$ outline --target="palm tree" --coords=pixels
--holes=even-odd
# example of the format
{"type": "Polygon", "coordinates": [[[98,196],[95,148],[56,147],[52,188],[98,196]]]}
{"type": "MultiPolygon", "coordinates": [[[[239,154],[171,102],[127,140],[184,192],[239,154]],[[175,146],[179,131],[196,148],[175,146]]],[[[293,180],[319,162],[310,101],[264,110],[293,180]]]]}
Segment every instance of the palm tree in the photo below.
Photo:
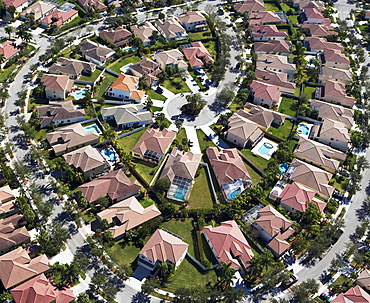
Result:
{"type": "Polygon", "coordinates": [[[235,273],[235,269],[231,268],[232,263],[221,262],[221,266],[218,268],[219,272],[217,287],[222,291],[230,290],[231,288],[232,281],[235,273]]]}
{"type": "Polygon", "coordinates": [[[5,54],[0,54],[0,67],[6,60],[6,59],[4,55],[5,54]]]}
{"type": "Polygon", "coordinates": [[[111,126],[106,126],[103,131],[102,133],[102,137],[107,141],[111,143],[113,141],[119,136],[117,134],[111,126]]]}
{"type": "Polygon", "coordinates": [[[11,39],[11,35],[15,32],[15,28],[11,26],[7,26],[6,28],[5,26],[5,33],[9,35],[9,39],[11,39]]]}
{"type": "Polygon", "coordinates": [[[42,98],[45,96],[45,87],[43,86],[36,86],[33,91],[34,96],[42,98]]]}
{"type": "Polygon", "coordinates": [[[17,151],[17,149],[13,143],[8,141],[9,142],[5,142],[4,146],[4,150],[6,154],[7,153],[11,158],[13,158],[13,154],[17,151]]]}
{"type": "Polygon", "coordinates": [[[77,265],[76,263],[72,262],[72,263],[64,265],[64,269],[62,273],[62,278],[64,282],[68,285],[72,285],[78,280],[79,272],[80,274],[80,269],[77,265]]]}

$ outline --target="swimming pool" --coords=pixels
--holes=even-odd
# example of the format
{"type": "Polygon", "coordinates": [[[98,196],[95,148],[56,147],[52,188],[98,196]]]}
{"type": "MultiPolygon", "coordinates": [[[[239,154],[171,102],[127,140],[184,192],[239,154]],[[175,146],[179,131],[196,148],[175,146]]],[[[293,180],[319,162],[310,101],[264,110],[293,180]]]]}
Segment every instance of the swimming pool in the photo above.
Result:
{"type": "Polygon", "coordinates": [[[87,132],[91,132],[96,131],[99,135],[101,132],[97,125],[95,124],[85,127],[85,129],[87,132]]]}
{"type": "Polygon", "coordinates": [[[120,71],[124,73],[126,73],[126,72],[128,69],[129,68],[134,64],[130,63],[120,68],[120,71]]]}
{"type": "Polygon", "coordinates": [[[241,188],[237,188],[237,189],[231,192],[226,193],[226,196],[228,200],[230,200],[234,199],[242,192],[241,188]]]}
{"type": "Polygon", "coordinates": [[[187,189],[177,188],[177,189],[173,196],[176,199],[181,200],[185,200],[187,193],[187,189]]]}
{"type": "Polygon", "coordinates": [[[280,171],[283,175],[285,173],[289,166],[288,164],[284,163],[280,165],[279,168],[280,171]]]}
{"type": "Polygon", "coordinates": [[[127,52],[131,51],[132,50],[137,50],[137,47],[127,47],[129,48],[125,48],[124,51],[127,52]]]}
{"type": "Polygon", "coordinates": [[[273,148],[273,145],[267,142],[264,142],[259,148],[257,151],[260,153],[258,154],[265,155],[269,155],[269,154],[273,148]]]}
{"type": "Polygon", "coordinates": [[[109,160],[113,162],[117,160],[117,155],[113,148],[111,146],[110,148],[104,149],[102,151],[104,155],[108,157],[109,160]]]}
{"type": "Polygon", "coordinates": [[[86,94],[87,90],[88,89],[84,89],[80,91],[75,93],[75,99],[78,100],[82,99],[86,94]]]}
{"type": "Polygon", "coordinates": [[[299,123],[301,124],[298,124],[297,134],[300,135],[307,136],[309,135],[310,127],[307,125],[303,123],[299,123]]]}

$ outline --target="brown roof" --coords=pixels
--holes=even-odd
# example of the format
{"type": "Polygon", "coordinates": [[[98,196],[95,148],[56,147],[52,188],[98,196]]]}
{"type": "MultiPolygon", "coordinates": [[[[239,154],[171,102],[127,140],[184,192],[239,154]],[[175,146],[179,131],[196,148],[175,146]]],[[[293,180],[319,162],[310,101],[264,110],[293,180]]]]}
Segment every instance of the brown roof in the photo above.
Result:
{"type": "Polygon", "coordinates": [[[160,178],[167,178],[171,183],[176,176],[182,177],[188,179],[193,180],[197,171],[202,155],[197,153],[194,153],[190,151],[186,152],[180,150],[175,146],[172,151],[169,155],[169,157],[165,165],[161,174],[160,178]]]}
{"type": "Polygon", "coordinates": [[[154,23],[156,27],[162,30],[166,38],[169,39],[178,37],[179,33],[184,33],[187,31],[180,25],[179,21],[178,23],[175,19],[166,19],[164,20],[156,20],[154,23]]]}
{"type": "Polygon", "coordinates": [[[348,129],[344,123],[337,121],[336,121],[329,119],[324,119],[324,121],[319,131],[319,135],[345,142],[350,142],[351,137],[349,133],[348,129]]]}
{"type": "Polygon", "coordinates": [[[256,67],[259,69],[265,69],[278,71],[281,70],[295,71],[296,69],[296,65],[288,62],[288,58],[289,57],[280,55],[264,54],[260,54],[258,57],[256,67]]]}
{"type": "Polygon", "coordinates": [[[148,221],[162,214],[154,204],[153,204],[145,208],[141,205],[139,201],[134,197],[129,198],[124,200],[111,206],[107,209],[102,211],[97,214],[100,220],[106,219],[109,223],[117,223],[119,224],[108,229],[113,235],[113,239],[136,227],[147,221],[148,221]]]}
{"type": "Polygon", "coordinates": [[[350,127],[354,124],[354,111],[351,109],[334,104],[332,104],[322,101],[312,99],[310,104],[311,108],[315,109],[319,111],[319,117],[322,118],[327,118],[333,120],[339,121],[350,127]]]}
{"type": "Polygon", "coordinates": [[[263,132],[259,127],[257,123],[249,119],[249,116],[247,112],[243,110],[239,110],[238,112],[233,114],[229,119],[228,124],[228,129],[225,135],[231,134],[241,139],[245,142],[245,141],[249,140],[253,142],[261,136],[263,132]]]}
{"type": "Polygon", "coordinates": [[[0,278],[5,288],[7,289],[32,277],[39,274],[44,272],[49,269],[49,260],[45,255],[41,255],[33,259],[30,258],[27,251],[20,247],[16,249],[1,256],[0,257],[0,278]]]}
{"type": "Polygon", "coordinates": [[[250,103],[246,103],[244,106],[244,110],[240,110],[239,109],[238,114],[248,119],[267,129],[269,127],[275,122],[273,121],[278,121],[279,123],[283,123],[286,117],[287,116],[278,112],[267,109],[261,106],[250,103]]]}
{"type": "Polygon", "coordinates": [[[357,284],[366,289],[370,289],[370,271],[366,268],[362,270],[360,274],[356,280],[356,284],[357,284]]]}
{"type": "Polygon", "coordinates": [[[41,81],[41,83],[45,86],[45,90],[53,91],[57,91],[70,92],[75,82],[66,75],[65,75],[43,74],[41,81]]]}
{"type": "Polygon", "coordinates": [[[233,182],[237,179],[246,180],[251,180],[250,176],[245,166],[243,161],[239,155],[236,148],[226,149],[222,151],[218,151],[217,147],[207,147],[206,153],[209,159],[218,181],[220,185],[227,183],[233,182]]]}
{"type": "Polygon", "coordinates": [[[25,223],[23,215],[16,214],[11,216],[4,219],[0,220],[0,251],[7,250],[15,246],[29,241],[30,236],[27,230],[24,226],[18,228],[20,225],[25,223]]]}
{"type": "Polygon", "coordinates": [[[199,22],[206,22],[206,18],[198,11],[189,11],[182,15],[178,17],[178,18],[181,23],[185,23],[187,24],[199,22]]]}
{"type": "Polygon", "coordinates": [[[318,163],[324,167],[328,168],[328,169],[336,171],[340,165],[340,161],[344,161],[346,158],[346,154],[330,147],[324,144],[301,137],[297,146],[294,151],[294,155],[302,159],[306,159],[309,161],[313,161],[314,163],[318,163]]]}
{"type": "Polygon", "coordinates": [[[301,9],[301,10],[307,7],[313,7],[317,8],[321,10],[323,10],[325,9],[325,5],[320,1],[302,0],[294,0],[294,4],[298,4],[299,9],[301,9]]]}
{"type": "Polygon", "coordinates": [[[78,10],[71,9],[67,10],[55,9],[41,20],[41,24],[42,23],[49,25],[54,25],[61,26],[65,23],[70,21],[72,17],[78,14],[78,10]]]}
{"type": "Polygon", "coordinates": [[[370,303],[370,295],[364,290],[359,286],[355,286],[355,287],[349,289],[346,293],[342,294],[340,294],[331,302],[334,303],[370,303]]]}
{"type": "Polygon", "coordinates": [[[157,31],[156,28],[149,22],[147,21],[141,25],[135,25],[131,26],[131,31],[132,31],[144,42],[142,43],[150,42],[151,40],[153,31],[157,31]]]}
{"type": "Polygon", "coordinates": [[[261,11],[257,12],[254,12],[250,13],[248,21],[250,26],[256,25],[260,25],[272,23],[281,23],[282,21],[280,17],[273,11],[261,11]]]}
{"type": "Polygon", "coordinates": [[[10,291],[16,303],[48,303],[52,302],[59,303],[68,303],[76,298],[72,292],[69,288],[59,288],[42,274],[22,284],[15,288],[10,291]]]}
{"type": "Polygon", "coordinates": [[[332,174],[325,171],[317,167],[304,162],[294,158],[291,164],[286,173],[285,177],[293,181],[304,185],[314,190],[318,193],[326,197],[331,197],[336,188],[328,184],[332,177],[332,174]],[[294,170],[291,173],[291,168],[294,170]]]}
{"type": "Polygon", "coordinates": [[[39,113],[40,124],[45,124],[57,121],[66,120],[81,117],[85,117],[84,109],[75,109],[72,101],[65,101],[63,102],[54,102],[56,103],[51,102],[47,105],[37,107],[38,115],[39,113]]]}
{"type": "Polygon", "coordinates": [[[295,83],[288,80],[288,74],[282,72],[278,72],[274,71],[261,69],[257,68],[255,71],[255,74],[258,79],[260,79],[264,82],[274,85],[279,86],[281,91],[284,91],[284,88],[291,90],[294,90],[296,87],[295,83]]]}
{"type": "Polygon", "coordinates": [[[163,62],[164,65],[177,65],[179,69],[186,67],[187,67],[187,63],[183,60],[184,56],[178,49],[172,49],[174,50],[162,51],[159,52],[154,55],[155,60],[158,62],[158,61],[163,62]]]}
{"type": "Polygon", "coordinates": [[[291,227],[292,223],[275,209],[270,205],[263,207],[259,212],[258,210],[258,218],[254,223],[256,224],[270,236],[275,237],[276,235],[281,233],[290,227],[291,227]]]}
{"type": "Polygon", "coordinates": [[[95,202],[98,198],[107,196],[113,201],[116,199],[131,193],[136,193],[141,187],[137,180],[131,181],[122,170],[111,171],[110,173],[100,177],[78,187],[82,192],[89,203],[95,202]]]}
{"type": "Polygon", "coordinates": [[[348,57],[341,52],[341,50],[337,49],[325,49],[324,52],[325,62],[333,62],[345,64],[350,64],[350,61],[348,57]]]}
{"type": "Polygon", "coordinates": [[[164,262],[168,261],[174,264],[176,264],[184,254],[187,250],[189,245],[181,240],[181,239],[169,233],[162,229],[155,230],[155,232],[144,246],[139,253],[144,256],[149,260],[153,262],[159,261],[164,262]]]}
{"type": "Polygon", "coordinates": [[[91,6],[95,8],[95,9],[99,11],[103,11],[106,10],[107,7],[106,6],[103,2],[104,1],[98,0],[79,0],[79,3],[85,8],[83,9],[88,9],[89,6],[91,6]]]}
{"type": "Polygon", "coordinates": [[[261,81],[255,80],[253,80],[250,86],[253,92],[253,96],[256,97],[266,100],[272,101],[278,103],[280,98],[281,93],[279,87],[275,85],[269,84],[261,81]]]}
{"type": "Polygon", "coordinates": [[[109,54],[113,53],[115,52],[111,49],[98,43],[85,39],[80,43],[82,56],[83,54],[92,58],[100,62],[103,62],[109,54]]]}
{"type": "Polygon", "coordinates": [[[280,32],[276,26],[277,25],[260,25],[256,26],[253,26],[252,29],[252,34],[253,38],[270,37],[283,37],[287,38],[288,36],[289,35],[285,32],[280,32]]]}
{"type": "Polygon", "coordinates": [[[329,25],[315,24],[301,24],[302,29],[303,29],[309,32],[311,36],[316,37],[326,37],[330,35],[338,35],[338,32],[334,31],[334,27],[329,25]]]}
{"type": "Polygon", "coordinates": [[[104,29],[100,31],[99,36],[100,38],[109,43],[112,41],[114,42],[114,47],[118,47],[127,43],[128,43],[129,39],[132,35],[133,34],[129,31],[123,26],[120,26],[114,29],[104,29]]]}
{"type": "Polygon", "coordinates": [[[46,134],[46,139],[53,149],[56,154],[63,152],[69,149],[72,149],[80,145],[86,145],[87,143],[96,141],[98,144],[100,135],[96,131],[90,132],[86,131],[84,127],[79,123],[61,128],[53,132],[46,134]]]}
{"type": "Polygon", "coordinates": [[[203,233],[205,233],[211,244],[218,258],[219,262],[231,263],[231,268],[236,269],[240,267],[240,259],[244,264],[246,266],[250,266],[246,263],[254,257],[253,251],[252,251],[248,242],[237,224],[234,220],[230,220],[221,223],[221,226],[214,227],[212,226],[207,226],[203,227],[203,233]]]}
{"type": "Polygon", "coordinates": [[[98,150],[89,145],[84,147],[83,147],[63,155],[64,159],[69,165],[73,165],[76,169],[80,168],[82,172],[86,172],[99,167],[105,164],[106,162],[104,158],[98,150]]]}
{"type": "Polygon", "coordinates": [[[143,58],[143,59],[136,63],[132,65],[128,68],[127,73],[129,73],[140,77],[144,76],[146,80],[147,85],[150,86],[155,82],[158,81],[157,75],[161,73],[161,71],[158,64],[155,62],[146,57],[143,58]]]}
{"type": "Polygon", "coordinates": [[[49,68],[49,72],[59,73],[71,75],[76,77],[80,76],[82,72],[84,69],[89,70],[95,70],[96,65],[92,63],[68,58],[58,58],[56,62],[49,68]]]}
{"type": "Polygon", "coordinates": [[[305,37],[304,40],[308,42],[311,49],[315,49],[323,51],[326,49],[335,49],[340,51],[344,51],[344,47],[340,43],[328,42],[327,39],[323,38],[315,37],[305,37]]]}
{"type": "Polygon", "coordinates": [[[166,129],[161,130],[151,127],[149,127],[143,134],[133,149],[132,152],[142,155],[144,155],[145,151],[149,150],[164,155],[176,136],[178,134],[174,131],[166,129]]]}
{"type": "Polygon", "coordinates": [[[324,96],[322,97],[325,99],[329,99],[330,101],[330,97],[335,97],[334,102],[335,101],[339,98],[340,99],[340,103],[349,107],[353,107],[353,106],[356,102],[356,98],[347,95],[347,90],[345,84],[340,82],[329,80],[328,79],[325,83],[325,87],[323,91],[324,96]]]}
{"type": "Polygon", "coordinates": [[[1,204],[1,203],[6,202],[15,198],[13,193],[9,185],[7,185],[0,188],[0,206],[1,204]]]}
{"type": "Polygon", "coordinates": [[[346,83],[346,84],[351,82],[353,77],[353,72],[350,70],[342,69],[326,66],[322,66],[321,71],[319,75],[319,80],[323,82],[327,80],[331,80],[340,81],[346,83]]]}
{"type": "Polygon", "coordinates": [[[21,16],[25,16],[27,14],[33,14],[35,20],[39,20],[41,18],[48,12],[56,8],[56,7],[54,4],[42,1],[38,1],[34,3],[21,12],[21,16]]]}
{"type": "Polygon", "coordinates": [[[269,53],[274,52],[289,53],[292,45],[292,42],[287,40],[271,40],[268,42],[255,42],[254,45],[254,51],[263,53],[261,52],[269,53]]]}
{"type": "Polygon", "coordinates": [[[261,0],[248,0],[250,1],[245,1],[241,4],[235,4],[234,6],[234,10],[237,12],[241,13],[245,12],[258,11],[262,11],[266,10],[266,8],[263,1],[261,0]]]}
{"type": "MultiPolygon", "coordinates": [[[[332,23],[326,19],[321,12],[321,10],[317,8],[313,7],[307,7],[305,8],[304,9],[304,14],[305,14],[307,18],[314,19],[318,19],[323,21],[321,22],[328,22],[328,24],[332,23]]],[[[330,20],[329,17],[328,19],[330,20]]]]}

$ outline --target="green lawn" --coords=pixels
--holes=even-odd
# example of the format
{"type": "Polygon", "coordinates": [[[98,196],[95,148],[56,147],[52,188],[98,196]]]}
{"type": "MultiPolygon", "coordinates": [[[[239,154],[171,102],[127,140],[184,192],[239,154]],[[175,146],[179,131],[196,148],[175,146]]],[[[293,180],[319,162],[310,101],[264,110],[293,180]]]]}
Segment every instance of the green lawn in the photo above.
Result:
{"type": "Polygon", "coordinates": [[[284,123],[284,124],[277,128],[270,126],[267,130],[268,133],[270,133],[275,136],[284,140],[286,140],[288,137],[290,133],[293,126],[293,123],[289,120],[286,119],[284,123]]]}
{"type": "Polygon", "coordinates": [[[117,60],[108,66],[108,68],[118,73],[122,73],[123,72],[119,69],[124,66],[125,66],[130,63],[136,63],[141,60],[141,58],[137,56],[132,56],[126,58],[117,60]]]}
{"type": "Polygon", "coordinates": [[[260,156],[256,155],[253,154],[250,149],[242,149],[241,152],[251,161],[257,166],[261,169],[264,170],[266,169],[269,161],[265,159],[260,156]]]}
{"type": "Polygon", "coordinates": [[[313,95],[316,89],[316,87],[309,86],[305,86],[303,90],[303,96],[304,96],[309,99],[313,98],[313,95]]]}
{"type": "Polygon", "coordinates": [[[266,10],[269,11],[280,11],[280,9],[278,7],[271,3],[265,3],[266,10]]]}
{"type": "Polygon", "coordinates": [[[187,84],[179,77],[174,77],[164,81],[163,86],[164,87],[170,91],[176,94],[181,93],[186,93],[191,92],[191,91],[187,84]]]}
{"type": "Polygon", "coordinates": [[[280,5],[283,11],[285,12],[290,10],[292,8],[290,6],[285,3],[280,3],[280,5]]]}
{"type": "Polygon", "coordinates": [[[131,152],[131,151],[146,129],[146,128],[144,129],[139,131],[135,133],[125,137],[118,139],[118,145],[123,148],[124,151],[127,152],[131,152]]]}
{"type": "Polygon", "coordinates": [[[298,19],[298,15],[290,15],[289,14],[288,19],[291,24],[299,24],[298,19]]]}
{"type": "Polygon", "coordinates": [[[330,289],[337,286],[348,286],[348,288],[356,286],[353,280],[343,274],[342,274],[330,285],[330,289]]]}
{"type": "Polygon", "coordinates": [[[163,107],[152,106],[151,108],[152,112],[157,112],[162,111],[163,107]]]}
{"type": "Polygon", "coordinates": [[[208,30],[201,32],[189,32],[188,35],[190,40],[195,41],[195,42],[200,41],[206,38],[211,38],[212,36],[212,34],[210,30],[208,28],[208,30]]]}
{"type": "Polygon", "coordinates": [[[102,72],[100,69],[96,68],[94,72],[90,75],[92,76],[87,76],[83,75],[78,79],[84,81],[89,81],[94,82],[102,72]]]}
{"type": "Polygon", "coordinates": [[[200,89],[205,89],[205,86],[199,81],[198,76],[195,75],[194,71],[188,71],[189,73],[195,81],[197,85],[198,85],[200,89]]]}
{"type": "Polygon", "coordinates": [[[95,96],[95,98],[102,97],[104,95],[105,91],[109,85],[117,79],[115,76],[106,73],[103,75],[104,79],[101,84],[98,91],[95,96]]]}
{"type": "Polygon", "coordinates": [[[200,171],[199,177],[195,178],[195,182],[192,189],[191,194],[189,198],[189,203],[188,208],[191,209],[212,209],[213,207],[213,201],[211,191],[206,172],[206,168],[204,166],[200,171]]]}
{"type": "Polygon", "coordinates": [[[156,172],[159,167],[159,165],[155,165],[145,161],[141,161],[139,160],[136,164],[135,170],[139,173],[141,177],[145,179],[148,183],[150,183],[154,176],[156,172]]]}
{"type": "Polygon", "coordinates": [[[178,133],[176,137],[176,139],[180,145],[181,143],[183,139],[183,138],[187,138],[185,139],[188,140],[185,128],[182,127],[178,133]]]}
{"type": "Polygon", "coordinates": [[[121,240],[117,242],[111,247],[106,247],[106,249],[105,249],[108,254],[112,259],[118,266],[122,266],[130,264],[136,259],[140,251],[140,248],[135,247],[132,243],[128,243],[124,240],[121,240]]]}
{"type": "Polygon", "coordinates": [[[297,140],[293,140],[293,139],[289,141],[289,142],[290,149],[293,153],[296,146],[298,143],[298,141],[297,140]]]}
{"type": "Polygon", "coordinates": [[[0,70],[0,82],[2,83],[7,81],[10,77],[10,76],[14,71],[17,67],[17,64],[15,63],[10,66],[10,67],[3,69],[0,70]]]}
{"type": "Polygon", "coordinates": [[[296,115],[297,103],[298,101],[296,100],[284,97],[282,97],[282,99],[280,103],[279,109],[278,111],[284,114],[295,117],[296,115]]]}
{"type": "Polygon", "coordinates": [[[258,184],[262,179],[262,176],[257,173],[253,168],[246,163],[244,161],[244,163],[251,178],[252,184],[252,186],[254,186],[258,184]]]}
{"type": "Polygon", "coordinates": [[[209,41],[202,44],[206,47],[206,48],[210,54],[213,58],[215,61],[217,52],[216,49],[216,41],[210,40],[212,41],[209,41]]]}
{"type": "Polygon", "coordinates": [[[196,130],[197,134],[197,137],[199,142],[200,148],[202,152],[205,152],[206,148],[209,147],[216,147],[216,146],[205,134],[202,130],[198,129],[196,130]]]}
{"type": "Polygon", "coordinates": [[[139,201],[141,205],[145,208],[146,208],[154,204],[154,200],[150,199],[144,199],[139,201]]]}
{"type": "Polygon", "coordinates": [[[208,284],[214,285],[217,281],[217,276],[214,270],[206,272],[201,272],[190,262],[189,258],[186,257],[175,272],[173,277],[163,290],[171,292],[175,292],[177,290],[185,287],[190,288],[204,288],[208,284]]]}
{"type": "Polygon", "coordinates": [[[167,97],[163,96],[164,95],[159,94],[152,89],[147,89],[146,91],[148,92],[148,96],[152,99],[163,101],[166,101],[167,99],[167,97]]]}

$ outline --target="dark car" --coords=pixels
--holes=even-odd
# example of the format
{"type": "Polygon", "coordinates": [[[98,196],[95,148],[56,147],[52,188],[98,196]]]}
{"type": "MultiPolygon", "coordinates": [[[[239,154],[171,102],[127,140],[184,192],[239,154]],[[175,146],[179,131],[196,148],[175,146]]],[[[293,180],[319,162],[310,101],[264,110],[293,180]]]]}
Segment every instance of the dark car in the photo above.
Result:
{"type": "Polygon", "coordinates": [[[163,89],[162,88],[158,86],[155,91],[160,94],[164,93],[163,92],[163,89]]]}

